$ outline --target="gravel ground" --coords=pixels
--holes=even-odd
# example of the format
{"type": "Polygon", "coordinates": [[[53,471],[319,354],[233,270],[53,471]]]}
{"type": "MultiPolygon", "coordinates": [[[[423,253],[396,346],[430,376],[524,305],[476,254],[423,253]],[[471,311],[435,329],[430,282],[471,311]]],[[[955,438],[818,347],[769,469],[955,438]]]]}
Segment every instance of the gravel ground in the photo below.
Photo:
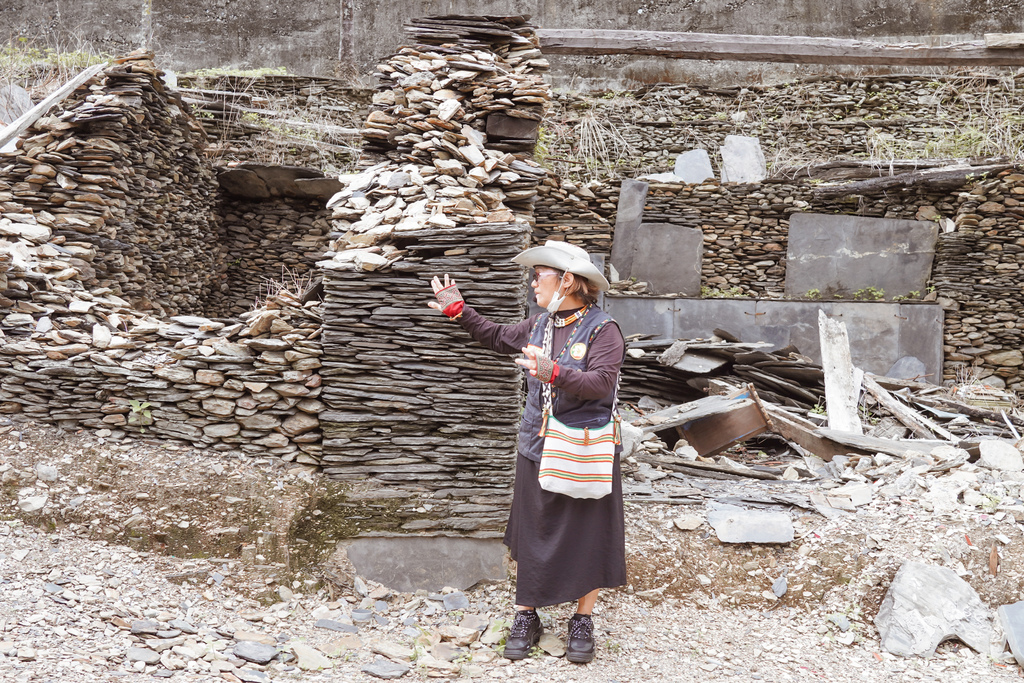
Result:
{"type": "MultiPolygon", "coordinates": [[[[1000,681],[1020,678],[1020,670],[1009,655],[981,655],[953,640],[943,644],[933,658],[900,658],[881,652],[872,619],[885,589],[904,557],[956,566],[990,607],[1020,599],[1022,532],[1012,513],[963,505],[938,516],[910,496],[877,498],[854,513],[831,520],[795,510],[796,541],[782,546],[724,545],[702,521],[702,505],[627,504],[629,587],[604,593],[595,616],[599,658],[589,665],[576,665],[542,651],[522,662],[508,663],[481,641],[496,641],[513,596],[509,581],[432,595],[397,594],[360,580],[350,591],[323,584],[310,572],[289,572],[261,545],[255,558],[241,558],[239,538],[247,532],[280,528],[282,513],[299,508],[321,483],[306,467],[140,442],[112,443],[47,427],[7,425],[0,444],[0,681],[132,681],[164,676],[181,681],[379,680],[362,671],[383,654],[398,662],[416,654],[402,680],[466,675],[483,680],[564,681],[1000,681]],[[1001,544],[999,576],[987,573],[991,542],[1001,544]],[[785,571],[790,591],[779,601],[767,589],[785,571]],[[283,652],[268,664],[259,664],[261,644],[283,652]],[[214,547],[216,556],[189,557],[214,547]]],[[[676,485],[704,485],[709,496],[766,490],[758,483],[664,481],[654,484],[669,495],[676,485]]],[[[547,631],[562,639],[571,604],[541,610],[547,631]]],[[[543,643],[556,654],[561,642],[543,643]]]]}

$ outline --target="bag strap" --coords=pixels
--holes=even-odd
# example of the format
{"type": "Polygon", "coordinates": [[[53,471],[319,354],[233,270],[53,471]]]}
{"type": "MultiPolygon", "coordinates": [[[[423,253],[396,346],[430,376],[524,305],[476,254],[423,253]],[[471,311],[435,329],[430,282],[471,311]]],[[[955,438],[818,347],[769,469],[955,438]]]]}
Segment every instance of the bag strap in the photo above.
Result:
{"type": "MultiPolygon", "coordinates": [[[[543,401],[542,434],[545,429],[548,416],[553,415],[553,407],[551,383],[541,383],[541,389],[543,401]]],[[[550,358],[553,342],[554,316],[549,313],[545,327],[542,348],[543,353],[550,358]]],[[[618,402],[617,398],[621,377],[621,371],[617,373],[609,421],[614,420],[618,417],[618,402]]],[[[592,342],[598,332],[604,325],[604,320],[590,336],[588,341],[592,342]]]]}

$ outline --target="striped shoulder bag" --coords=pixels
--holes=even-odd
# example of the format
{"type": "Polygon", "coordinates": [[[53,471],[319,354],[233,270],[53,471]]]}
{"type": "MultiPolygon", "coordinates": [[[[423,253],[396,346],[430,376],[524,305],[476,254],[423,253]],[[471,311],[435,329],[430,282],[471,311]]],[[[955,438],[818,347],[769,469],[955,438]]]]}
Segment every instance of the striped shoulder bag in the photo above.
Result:
{"type": "Polygon", "coordinates": [[[544,396],[544,415],[540,434],[544,439],[538,479],[542,489],[576,498],[599,499],[612,492],[613,471],[616,445],[621,443],[620,417],[617,410],[617,386],[613,400],[610,420],[602,426],[589,428],[576,428],[565,425],[553,415],[550,385],[545,384],[542,389],[544,396]]]}

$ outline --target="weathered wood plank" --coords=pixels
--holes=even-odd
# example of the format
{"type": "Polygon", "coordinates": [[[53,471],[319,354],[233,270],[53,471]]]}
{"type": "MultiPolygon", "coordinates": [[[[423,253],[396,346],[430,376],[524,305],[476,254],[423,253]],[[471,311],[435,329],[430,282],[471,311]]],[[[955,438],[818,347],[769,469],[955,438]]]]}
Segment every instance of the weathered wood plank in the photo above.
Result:
{"type": "Polygon", "coordinates": [[[918,438],[927,439],[933,439],[937,436],[952,442],[959,441],[954,435],[936,423],[904,405],[876,382],[874,378],[866,374],[861,378],[864,389],[898,420],[910,429],[918,438]]]}
{"type": "Polygon", "coordinates": [[[4,148],[8,143],[16,138],[49,110],[53,105],[58,103],[71,94],[75,89],[106,68],[107,64],[103,63],[91,66],[63,85],[23,115],[19,117],[0,132],[0,149],[4,148]]]}
{"type": "Polygon", "coordinates": [[[908,191],[916,187],[926,187],[930,190],[950,191],[960,187],[970,180],[979,180],[985,177],[991,177],[1000,172],[1014,167],[1010,162],[980,166],[947,167],[907,173],[852,182],[839,185],[827,185],[816,187],[812,191],[816,197],[830,198],[860,194],[877,194],[894,191],[908,191]]]}
{"type": "Polygon", "coordinates": [[[990,49],[1007,49],[1024,48],[1024,33],[990,33],[984,35],[984,42],[986,47],[990,49]]]}
{"type": "Polygon", "coordinates": [[[849,341],[845,323],[830,319],[823,311],[819,309],[819,333],[822,362],[825,379],[826,406],[830,429],[860,434],[864,433],[857,410],[860,388],[860,370],[854,367],[851,359],[849,341]]]}
{"type": "Polygon", "coordinates": [[[815,424],[809,422],[772,404],[765,404],[767,414],[771,417],[772,431],[782,437],[827,462],[837,455],[844,455],[850,452],[850,448],[815,433],[818,428],[815,424]]]}
{"type": "Polygon", "coordinates": [[[617,54],[650,55],[684,59],[723,60],[821,64],[980,66],[1024,66],[1024,51],[1021,47],[991,48],[980,40],[941,46],[931,46],[919,44],[887,44],[848,39],[797,36],[775,36],[584,29],[539,29],[537,33],[543,51],[548,54],[604,55],[617,54]]]}

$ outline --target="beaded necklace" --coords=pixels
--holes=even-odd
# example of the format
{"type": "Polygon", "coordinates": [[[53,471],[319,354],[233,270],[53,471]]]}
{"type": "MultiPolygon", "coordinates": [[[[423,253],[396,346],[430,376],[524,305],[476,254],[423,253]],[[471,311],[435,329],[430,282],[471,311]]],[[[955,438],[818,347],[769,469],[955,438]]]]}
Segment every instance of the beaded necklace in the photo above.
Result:
{"type": "Polygon", "coordinates": [[[591,306],[592,305],[587,305],[571,315],[564,318],[554,318],[553,323],[554,327],[559,328],[565,327],[585,317],[591,306]]]}

